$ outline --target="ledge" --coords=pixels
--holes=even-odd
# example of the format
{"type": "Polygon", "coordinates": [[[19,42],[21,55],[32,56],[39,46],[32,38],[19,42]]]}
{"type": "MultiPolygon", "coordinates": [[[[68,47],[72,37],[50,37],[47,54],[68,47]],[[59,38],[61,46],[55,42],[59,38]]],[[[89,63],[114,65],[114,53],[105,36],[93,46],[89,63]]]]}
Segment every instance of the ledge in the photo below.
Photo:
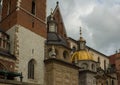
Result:
{"type": "Polygon", "coordinates": [[[43,63],[47,64],[52,63],[56,63],[70,67],[75,69],[79,69],[81,68],[73,64],[60,59],[54,58],[50,58],[43,61],[45,62],[43,63]]]}

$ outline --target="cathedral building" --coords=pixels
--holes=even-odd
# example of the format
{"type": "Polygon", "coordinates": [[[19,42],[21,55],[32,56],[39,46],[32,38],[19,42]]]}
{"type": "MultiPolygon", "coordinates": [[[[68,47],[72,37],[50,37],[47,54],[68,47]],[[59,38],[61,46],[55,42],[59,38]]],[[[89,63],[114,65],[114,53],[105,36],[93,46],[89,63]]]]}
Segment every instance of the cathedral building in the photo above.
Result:
{"type": "Polygon", "coordinates": [[[46,0],[1,0],[2,2],[2,9],[0,25],[0,85],[55,85],[118,85],[117,82],[117,77],[115,71],[111,70],[113,69],[110,65],[108,56],[105,55],[99,52],[88,46],[85,45],[87,41],[83,38],[82,34],[82,30],[80,28],[80,38],[79,40],[75,40],[67,36],[67,34],[61,14],[58,1],[55,8],[47,18],[46,13],[46,0]]]}

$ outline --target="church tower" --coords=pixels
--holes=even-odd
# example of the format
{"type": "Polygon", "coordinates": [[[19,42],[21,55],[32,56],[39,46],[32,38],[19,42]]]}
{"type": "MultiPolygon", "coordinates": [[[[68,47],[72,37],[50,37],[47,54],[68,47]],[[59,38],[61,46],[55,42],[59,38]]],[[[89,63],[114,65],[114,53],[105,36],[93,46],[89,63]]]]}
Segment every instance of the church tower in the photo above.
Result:
{"type": "Polygon", "coordinates": [[[0,24],[4,31],[10,30],[9,29],[17,24],[27,28],[28,29],[44,37],[47,35],[45,35],[46,31],[45,28],[46,24],[45,26],[46,14],[46,0],[38,1],[40,0],[31,0],[27,1],[23,0],[3,0],[2,13],[2,17],[1,24],[0,24]]]}
{"type": "Polygon", "coordinates": [[[28,82],[30,83],[44,85],[44,47],[44,42],[46,38],[46,0],[3,0],[2,9],[2,15],[0,25],[0,29],[7,33],[10,37],[10,50],[11,54],[15,55],[17,59],[15,65],[15,71],[18,72],[22,72],[23,76],[23,82],[28,82]]]}

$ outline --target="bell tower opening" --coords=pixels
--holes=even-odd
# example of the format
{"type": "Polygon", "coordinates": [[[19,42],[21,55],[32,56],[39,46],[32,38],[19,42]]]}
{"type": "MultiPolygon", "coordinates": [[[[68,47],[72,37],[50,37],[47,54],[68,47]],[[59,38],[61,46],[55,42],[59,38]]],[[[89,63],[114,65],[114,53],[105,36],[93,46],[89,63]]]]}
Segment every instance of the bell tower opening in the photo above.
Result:
{"type": "Polygon", "coordinates": [[[54,18],[53,16],[53,12],[51,8],[51,14],[48,18],[47,23],[48,28],[47,26],[48,33],[49,32],[57,33],[57,23],[54,18]]]}

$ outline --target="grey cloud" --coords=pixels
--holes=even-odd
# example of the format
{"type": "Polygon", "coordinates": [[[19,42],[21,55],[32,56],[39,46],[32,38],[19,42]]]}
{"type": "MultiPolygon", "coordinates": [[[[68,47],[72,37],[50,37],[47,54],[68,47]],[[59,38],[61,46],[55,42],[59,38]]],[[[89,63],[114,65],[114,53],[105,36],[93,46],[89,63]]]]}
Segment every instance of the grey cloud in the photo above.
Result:
{"type": "MultiPolygon", "coordinates": [[[[91,47],[92,47],[97,50],[99,50],[99,51],[109,55],[116,51],[115,50],[120,48],[120,37],[119,39],[120,33],[120,23],[119,25],[120,19],[120,0],[59,0],[60,4],[59,3],[60,7],[61,13],[63,16],[63,18],[68,35],[69,36],[75,39],[79,39],[79,27],[82,26],[83,28],[83,35],[87,41],[87,44],[91,47]],[[92,7],[94,8],[90,13],[86,14],[86,11],[90,11],[88,10],[92,7]]],[[[48,0],[48,5],[47,10],[51,8],[54,8],[56,4],[55,4],[57,0],[48,0]]]]}
{"type": "MultiPolygon", "coordinates": [[[[86,24],[89,28],[90,29],[92,30],[93,36],[93,40],[97,47],[95,47],[96,49],[101,50],[109,50],[109,48],[118,49],[118,46],[120,49],[120,37],[119,39],[120,33],[119,35],[120,29],[120,19],[118,17],[117,13],[113,13],[113,10],[116,10],[114,9],[96,7],[93,12],[89,15],[85,17],[79,19],[82,19],[82,22],[86,24]],[[114,47],[111,47],[112,46],[114,47]]],[[[103,52],[106,53],[107,55],[107,52],[103,52]]]]}

